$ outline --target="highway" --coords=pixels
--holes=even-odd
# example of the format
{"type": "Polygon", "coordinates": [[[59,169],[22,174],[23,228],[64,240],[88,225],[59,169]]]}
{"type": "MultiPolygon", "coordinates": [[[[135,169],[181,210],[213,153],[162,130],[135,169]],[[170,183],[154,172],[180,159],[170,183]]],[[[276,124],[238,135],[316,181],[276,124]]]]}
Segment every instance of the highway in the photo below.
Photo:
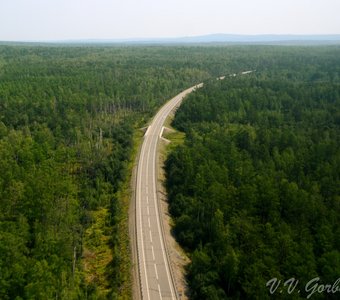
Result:
{"type": "Polygon", "coordinates": [[[178,299],[178,297],[169,263],[165,240],[164,241],[162,222],[160,215],[159,203],[157,189],[157,149],[164,123],[171,111],[178,106],[186,95],[203,86],[203,84],[199,84],[182,92],[169,101],[159,110],[146,131],[140,152],[137,169],[135,193],[135,227],[137,255],[138,275],[140,290],[140,296],[143,300],[166,299],[178,299]]]}

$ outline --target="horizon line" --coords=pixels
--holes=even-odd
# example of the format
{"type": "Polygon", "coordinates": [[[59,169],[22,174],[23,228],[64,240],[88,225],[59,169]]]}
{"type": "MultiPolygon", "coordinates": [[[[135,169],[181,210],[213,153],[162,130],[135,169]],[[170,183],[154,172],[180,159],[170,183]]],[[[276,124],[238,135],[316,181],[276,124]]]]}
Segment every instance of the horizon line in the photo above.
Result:
{"type": "MultiPolygon", "coordinates": [[[[133,37],[111,37],[102,38],[90,37],[79,38],[51,39],[27,39],[23,40],[19,39],[15,40],[4,40],[0,39],[1,43],[62,43],[87,42],[93,42],[97,41],[108,42],[148,42],[169,41],[182,40],[219,37],[220,38],[234,37],[235,38],[258,38],[262,37],[285,38],[283,41],[290,41],[286,39],[286,38],[291,37],[295,39],[292,41],[300,41],[294,38],[305,38],[312,37],[317,38],[329,37],[338,38],[332,41],[340,40],[340,33],[318,33],[314,34],[310,33],[305,34],[301,33],[286,33],[282,34],[272,33],[245,34],[231,33],[210,33],[212,34],[190,35],[175,36],[133,37]]],[[[263,40],[263,42],[267,42],[271,40],[263,40]]],[[[257,40],[258,43],[262,40],[257,40]]],[[[300,40],[303,41],[309,41],[307,40],[300,40]]],[[[320,40],[323,41],[329,41],[327,40],[320,40]]],[[[226,39],[225,42],[229,42],[226,39]]],[[[275,41],[279,41],[281,40],[273,40],[275,41]]]]}

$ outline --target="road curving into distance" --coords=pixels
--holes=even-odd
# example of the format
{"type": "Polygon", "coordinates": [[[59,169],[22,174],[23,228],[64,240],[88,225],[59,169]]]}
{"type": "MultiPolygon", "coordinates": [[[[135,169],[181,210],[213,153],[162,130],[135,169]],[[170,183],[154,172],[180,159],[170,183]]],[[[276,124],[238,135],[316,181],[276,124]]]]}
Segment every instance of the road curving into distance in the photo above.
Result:
{"type": "Polygon", "coordinates": [[[137,255],[138,276],[141,299],[151,300],[158,299],[179,299],[174,282],[168,256],[160,215],[159,203],[157,189],[157,175],[158,173],[156,168],[157,150],[163,126],[166,119],[173,110],[180,105],[183,98],[204,85],[201,83],[182,92],[166,103],[158,112],[152,121],[145,134],[139,157],[136,177],[135,198],[135,228],[137,255]]]}

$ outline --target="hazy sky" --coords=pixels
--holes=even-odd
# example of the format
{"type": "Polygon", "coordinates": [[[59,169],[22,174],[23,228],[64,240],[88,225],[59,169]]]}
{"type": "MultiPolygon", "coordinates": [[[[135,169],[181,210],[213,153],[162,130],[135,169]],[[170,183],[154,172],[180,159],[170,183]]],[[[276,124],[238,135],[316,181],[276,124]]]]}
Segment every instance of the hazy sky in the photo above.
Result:
{"type": "Polygon", "coordinates": [[[257,34],[340,34],[340,0],[0,0],[0,40],[58,40],[95,38],[99,39],[112,38],[169,37],[200,35],[214,33],[257,34]]]}

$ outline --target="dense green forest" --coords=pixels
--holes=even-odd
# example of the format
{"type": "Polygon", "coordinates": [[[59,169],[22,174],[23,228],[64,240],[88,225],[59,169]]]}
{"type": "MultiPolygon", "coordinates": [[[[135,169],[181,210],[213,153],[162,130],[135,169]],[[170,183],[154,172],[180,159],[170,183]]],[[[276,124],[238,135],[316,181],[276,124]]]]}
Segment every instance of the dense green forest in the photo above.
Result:
{"type": "Polygon", "coordinates": [[[184,88],[210,75],[192,64],[186,66],[173,59],[176,53],[169,55],[168,50],[114,47],[66,47],[0,46],[0,257],[0,299],[88,299],[128,297],[131,289],[127,278],[131,270],[125,267],[129,253],[122,253],[119,228],[115,228],[123,217],[122,208],[117,195],[128,170],[127,166],[131,155],[134,131],[168,98],[184,88]],[[108,243],[112,253],[102,250],[103,243],[108,243]],[[99,276],[106,276],[107,280],[102,280],[99,276]],[[127,274],[121,274],[124,267],[127,274]]]}
{"type": "MultiPolygon", "coordinates": [[[[239,88],[234,87],[234,102],[224,102],[223,92],[212,86],[210,92],[217,91],[220,100],[209,105],[205,103],[209,97],[202,94],[202,106],[196,106],[198,127],[194,130],[189,129],[191,123],[180,122],[188,131],[188,140],[196,140],[213,133],[222,132],[214,143],[223,150],[225,162],[217,167],[222,168],[219,188],[232,188],[235,194],[220,194],[221,206],[212,208],[223,228],[228,228],[228,212],[238,221],[237,213],[249,214],[247,218],[241,218],[242,226],[251,226],[256,217],[245,207],[237,211],[222,206],[233,206],[224,200],[236,201],[248,186],[251,194],[254,187],[252,180],[240,194],[241,179],[232,174],[245,174],[248,167],[260,172],[261,168],[251,163],[254,150],[273,159],[258,164],[276,173],[273,164],[282,163],[297,179],[281,174],[283,185],[296,201],[310,201],[311,196],[318,210],[313,210],[316,220],[329,231],[320,230],[316,223],[314,230],[319,230],[320,247],[313,250],[329,262],[331,270],[338,258],[335,248],[337,230],[332,230],[337,215],[335,195],[337,191],[335,148],[337,144],[335,120],[340,120],[335,101],[339,95],[335,85],[339,80],[339,48],[335,47],[272,47],[178,46],[174,47],[152,46],[115,46],[9,45],[1,44],[0,49],[0,299],[125,299],[131,297],[131,284],[129,278],[129,256],[124,223],[126,219],[126,203],[121,199],[122,189],[129,175],[129,161],[133,161],[133,150],[138,142],[134,136],[138,130],[167,99],[183,89],[208,79],[249,69],[256,69],[258,76],[263,76],[255,91],[278,97],[275,103],[282,106],[259,111],[248,101],[240,102],[240,92],[255,90],[254,82],[234,80],[221,83],[221,90],[229,84],[239,84],[239,88]],[[296,114],[303,120],[307,118],[312,125],[307,136],[306,123],[294,134],[293,145],[283,148],[290,140],[289,126],[295,126],[295,116],[288,114],[294,93],[303,95],[305,100],[313,109],[306,110],[301,105],[296,114]],[[278,132],[264,131],[263,138],[266,142],[273,137],[272,143],[284,136],[282,148],[273,143],[273,148],[263,152],[255,147],[257,140],[258,121],[275,123],[278,132]],[[226,132],[238,133],[241,117],[246,141],[251,142],[252,153],[231,141],[232,149],[220,144],[226,132]],[[241,155],[250,158],[245,161],[229,160],[224,152],[231,149],[235,156],[241,155]],[[301,90],[292,83],[288,86],[280,82],[280,76],[307,86],[301,90]],[[307,154],[314,155],[316,159],[312,164],[308,159],[307,154]],[[294,161],[301,158],[305,159],[297,167],[294,161]],[[236,164],[236,170],[227,165],[232,161],[236,164]],[[265,78],[277,78],[275,85],[265,78]],[[283,127],[282,122],[287,118],[293,118],[283,127]],[[309,143],[302,148],[298,147],[304,141],[309,143]],[[291,158],[289,164],[282,156],[291,158]],[[250,116],[254,118],[251,122],[245,119],[250,116]],[[225,105],[234,105],[232,111],[225,105]],[[333,212],[327,209],[334,206],[333,212]]],[[[192,250],[198,247],[197,258],[207,259],[206,268],[214,268],[215,254],[210,243],[203,238],[204,227],[197,232],[183,231],[183,235],[194,235],[190,243],[182,239],[183,245],[192,250]]],[[[287,251],[295,251],[300,245],[293,242],[291,222],[286,221],[284,237],[287,241],[287,251]]],[[[218,288],[217,281],[224,283],[220,273],[207,273],[216,277],[197,289],[197,299],[207,286],[218,288]]],[[[221,238],[220,242],[231,247],[234,252],[219,250],[225,259],[231,259],[230,252],[241,258],[238,247],[221,238]]],[[[190,193],[185,185],[182,192],[184,199],[195,201],[193,185],[190,193]]],[[[310,230],[304,244],[307,249],[316,235],[310,230]]],[[[230,294],[237,293],[240,285],[230,280],[230,294]]],[[[277,223],[271,223],[268,230],[275,233],[279,230],[277,223]]],[[[275,218],[279,222],[279,216],[272,216],[271,209],[264,218],[275,218]]],[[[187,210],[183,209],[188,220],[193,217],[187,210]]],[[[237,275],[244,271],[238,263],[237,275]]],[[[190,151],[189,143],[186,148],[178,151],[190,151]]],[[[178,198],[173,191],[170,199],[178,198]]],[[[179,175],[174,173],[174,184],[179,175]]],[[[176,205],[171,205],[175,216],[176,205]]],[[[298,207],[295,216],[303,209],[298,207]]],[[[205,214],[200,213],[199,222],[205,214]]],[[[292,218],[289,210],[285,213],[292,218]]],[[[296,209],[287,205],[286,209],[296,209]]]]}
{"type": "Polygon", "coordinates": [[[317,291],[305,285],[314,278],[320,277],[319,284],[334,284],[340,275],[340,60],[340,48],[316,55],[316,48],[305,50],[305,55],[292,51],[290,56],[283,57],[287,49],[277,53],[277,64],[261,65],[256,72],[247,75],[227,76],[225,80],[212,80],[186,99],[176,114],[173,125],[186,134],[185,142],[172,151],[166,162],[167,182],[170,210],[175,222],[174,233],[191,258],[187,273],[191,299],[295,299],[313,294],[311,299],[339,299],[339,293],[317,291]],[[272,277],[282,281],[277,290],[265,285],[272,277]],[[299,281],[296,288],[289,289],[283,283],[292,278],[299,281]]]}

